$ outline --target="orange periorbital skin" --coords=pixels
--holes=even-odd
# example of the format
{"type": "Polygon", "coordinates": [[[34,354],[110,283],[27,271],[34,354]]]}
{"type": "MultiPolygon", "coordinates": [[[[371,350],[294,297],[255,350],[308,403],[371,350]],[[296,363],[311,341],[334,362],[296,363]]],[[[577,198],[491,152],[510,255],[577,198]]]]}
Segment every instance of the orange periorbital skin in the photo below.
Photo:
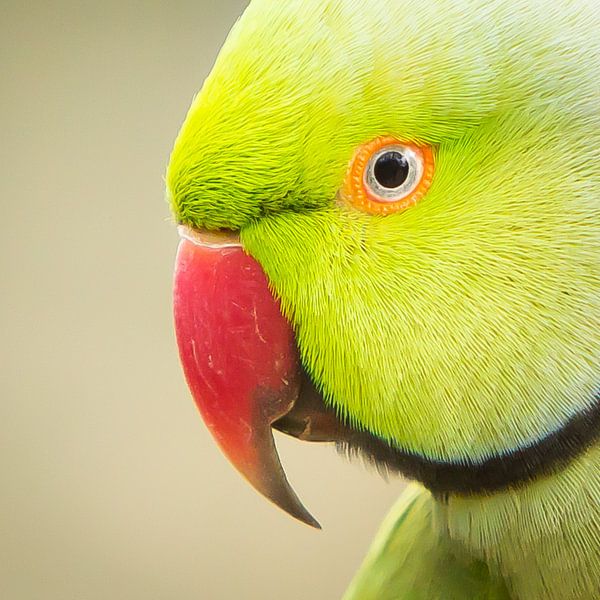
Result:
{"type": "Polygon", "coordinates": [[[434,171],[434,158],[432,148],[426,145],[418,145],[402,141],[392,136],[380,136],[362,145],[357,149],[349,166],[341,192],[343,200],[358,209],[368,213],[384,215],[402,211],[416,204],[420,199],[424,197],[430,187],[434,171]],[[423,167],[423,173],[418,183],[410,192],[394,201],[383,199],[372,192],[365,183],[365,171],[373,154],[389,145],[401,145],[409,148],[420,157],[423,167]]]}

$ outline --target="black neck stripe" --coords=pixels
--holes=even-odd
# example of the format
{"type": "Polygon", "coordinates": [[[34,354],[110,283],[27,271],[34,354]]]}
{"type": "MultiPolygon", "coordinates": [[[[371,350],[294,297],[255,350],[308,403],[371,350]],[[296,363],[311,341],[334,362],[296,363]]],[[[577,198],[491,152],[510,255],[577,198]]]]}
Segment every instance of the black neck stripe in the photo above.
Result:
{"type": "Polygon", "coordinates": [[[420,481],[435,494],[475,494],[495,492],[510,487],[518,486],[558,470],[600,441],[600,393],[598,393],[592,407],[574,416],[561,428],[529,446],[489,458],[481,462],[456,463],[433,460],[395,448],[371,434],[354,430],[338,446],[350,454],[360,454],[379,467],[399,472],[410,478],[420,481]]]}

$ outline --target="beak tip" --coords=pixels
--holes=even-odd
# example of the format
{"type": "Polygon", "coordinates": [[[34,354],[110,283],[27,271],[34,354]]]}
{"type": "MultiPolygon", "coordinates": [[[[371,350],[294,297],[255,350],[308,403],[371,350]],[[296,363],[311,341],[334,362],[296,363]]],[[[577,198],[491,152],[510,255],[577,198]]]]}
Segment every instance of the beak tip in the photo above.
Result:
{"type": "Polygon", "coordinates": [[[305,524],[317,530],[321,530],[322,528],[319,522],[302,506],[302,511],[298,513],[299,512],[293,513],[289,513],[295,518],[305,524]]]}
{"type": "Polygon", "coordinates": [[[305,524],[316,529],[321,529],[321,525],[306,508],[297,495],[289,483],[276,453],[272,453],[270,456],[273,462],[269,470],[271,474],[278,474],[274,479],[270,479],[270,484],[266,486],[253,484],[255,489],[279,508],[292,517],[305,524]]]}

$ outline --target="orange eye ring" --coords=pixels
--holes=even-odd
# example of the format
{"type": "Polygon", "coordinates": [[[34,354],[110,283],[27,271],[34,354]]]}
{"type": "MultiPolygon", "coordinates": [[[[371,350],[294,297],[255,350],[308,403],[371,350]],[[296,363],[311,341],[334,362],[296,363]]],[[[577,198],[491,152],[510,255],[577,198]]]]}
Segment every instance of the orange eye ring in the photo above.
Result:
{"type": "Polygon", "coordinates": [[[404,210],[414,205],[425,196],[432,182],[434,170],[434,160],[433,151],[430,146],[404,142],[392,136],[383,136],[374,139],[360,146],[356,151],[349,165],[341,192],[343,200],[358,209],[371,214],[387,215],[404,210]],[[394,186],[382,185],[378,180],[377,167],[382,172],[382,160],[390,162],[390,156],[396,161],[396,169],[402,169],[401,177],[395,177],[398,182],[405,176],[400,185],[394,186]]]}

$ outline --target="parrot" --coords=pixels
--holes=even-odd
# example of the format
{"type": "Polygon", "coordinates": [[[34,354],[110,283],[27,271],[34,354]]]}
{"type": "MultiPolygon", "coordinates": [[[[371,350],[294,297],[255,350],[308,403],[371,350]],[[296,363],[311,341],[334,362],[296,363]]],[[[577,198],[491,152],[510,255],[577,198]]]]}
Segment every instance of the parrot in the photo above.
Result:
{"type": "Polygon", "coordinates": [[[175,140],[166,171],[167,198],[180,234],[173,285],[174,323],[182,369],[199,412],[223,453],[259,492],[299,521],[320,527],[290,485],[274,445],[273,430],[307,441],[333,443],[342,452],[409,480],[345,592],[344,600],[592,600],[600,598],[600,11],[596,0],[252,0],[228,35],[175,140]]]}

